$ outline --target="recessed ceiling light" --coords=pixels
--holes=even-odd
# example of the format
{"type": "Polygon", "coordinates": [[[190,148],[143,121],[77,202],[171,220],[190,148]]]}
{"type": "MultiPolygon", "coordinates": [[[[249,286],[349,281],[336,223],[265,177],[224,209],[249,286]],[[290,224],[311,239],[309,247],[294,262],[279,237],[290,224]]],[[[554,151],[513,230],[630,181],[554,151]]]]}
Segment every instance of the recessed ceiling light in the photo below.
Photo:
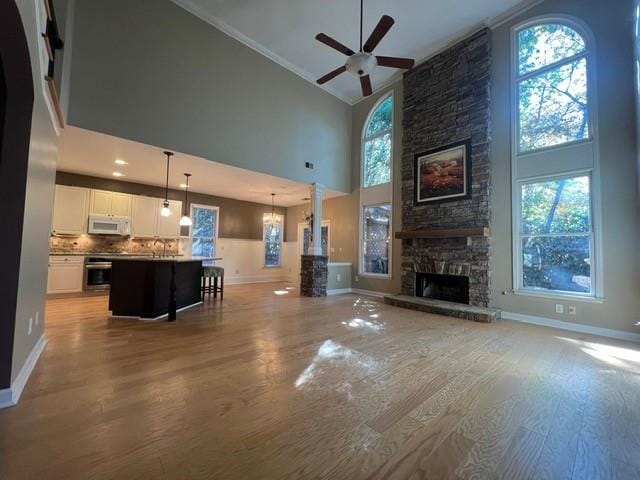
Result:
{"type": "Polygon", "coordinates": [[[125,175],[123,173],[116,171],[111,174],[115,177],[124,177],[125,175]]]}
{"type": "Polygon", "coordinates": [[[129,165],[127,164],[129,163],[124,160],[120,159],[116,159],[114,163],[118,165],[129,165]]]}

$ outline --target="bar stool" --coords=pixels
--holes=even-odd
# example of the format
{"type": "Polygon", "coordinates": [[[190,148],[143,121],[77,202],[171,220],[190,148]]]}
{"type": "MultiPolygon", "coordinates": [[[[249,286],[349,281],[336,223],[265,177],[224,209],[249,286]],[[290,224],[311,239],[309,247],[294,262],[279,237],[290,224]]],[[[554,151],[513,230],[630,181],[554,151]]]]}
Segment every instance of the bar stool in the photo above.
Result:
{"type": "Polygon", "coordinates": [[[217,298],[217,294],[220,293],[220,299],[223,300],[224,282],[224,268],[219,266],[203,266],[202,271],[202,298],[204,301],[205,294],[209,294],[213,293],[214,298],[217,298]],[[206,284],[208,279],[208,285],[206,284]]]}

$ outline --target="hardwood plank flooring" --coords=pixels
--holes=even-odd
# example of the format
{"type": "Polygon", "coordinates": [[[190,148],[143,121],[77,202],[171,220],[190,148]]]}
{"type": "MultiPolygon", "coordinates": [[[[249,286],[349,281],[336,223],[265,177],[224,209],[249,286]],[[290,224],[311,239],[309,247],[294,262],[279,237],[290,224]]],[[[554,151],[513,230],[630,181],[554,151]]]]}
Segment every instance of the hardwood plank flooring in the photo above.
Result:
{"type": "Polygon", "coordinates": [[[315,299],[301,298],[291,284],[228,285],[223,303],[213,299],[180,315],[176,323],[113,319],[108,316],[106,296],[49,299],[47,306],[45,331],[49,341],[17,407],[0,411],[0,480],[37,479],[230,479],[318,479],[465,479],[469,478],[546,479],[639,478],[640,462],[640,349],[638,345],[506,321],[488,325],[396,308],[368,296],[346,295],[315,299]]]}

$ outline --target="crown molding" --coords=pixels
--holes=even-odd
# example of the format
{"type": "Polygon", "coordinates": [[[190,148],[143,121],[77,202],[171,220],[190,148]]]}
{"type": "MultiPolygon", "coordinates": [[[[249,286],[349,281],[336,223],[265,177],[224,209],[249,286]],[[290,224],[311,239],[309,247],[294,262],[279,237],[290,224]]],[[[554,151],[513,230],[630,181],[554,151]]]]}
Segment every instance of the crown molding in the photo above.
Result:
{"type": "Polygon", "coordinates": [[[352,99],[329,85],[318,85],[315,76],[309,72],[295,65],[237,30],[209,13],[204,9],[196,4],[191,0],[170,0],[175,4],[234,39],[302,78],[317,87],[323,90],[350,105],[354,104],[352,99]]]}
{"type": "MultiPolygon", "coordinates": [[[[361,97],[357,99],[353,99],[327,84],[318,86],[314,75],[283,58],[211,14],[191,0],[170,0],[175,4],[234,39],[271,60],[307,81],[351,106],[355,105],[370,97],[361,97]]],[[[478,23],[472,27],[456,33],[448,37],[423,53],[416,62],[416,66],[429,60],[454,45],[461,40],[485,28],[495,29],[532,8],[544,2],[546,0],[525,0],[501,14],[478,23]]],[[[402,78],[404,71],[399,71],[373,90],[373,95],[383,92],[402,78]]]]}

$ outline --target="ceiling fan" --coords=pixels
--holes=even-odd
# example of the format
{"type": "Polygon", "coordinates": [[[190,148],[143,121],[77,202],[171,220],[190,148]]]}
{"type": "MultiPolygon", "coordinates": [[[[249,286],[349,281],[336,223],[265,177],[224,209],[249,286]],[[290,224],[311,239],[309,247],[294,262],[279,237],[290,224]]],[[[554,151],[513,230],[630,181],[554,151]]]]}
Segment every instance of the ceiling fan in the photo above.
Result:
{"type": "Polygon", "coordinates": [[[412,59],[395,57],[375,56],[372,52],[388,32],[394,23],[394,19],[386,14],[382,17],[368,39],[363,46],[363,0],[361,0],[360,19],[360,48],[357,53],[336,40],[323,33],[316,35],[317,40],[349,57],[344,66],[338,68],[318,79],[317,83],[321,85],[347,71],[360,79],[362,92],[365,97],[372,94],[370,75],[376,66],[404,69],[411,69],[416,62],[412,59]]]}

